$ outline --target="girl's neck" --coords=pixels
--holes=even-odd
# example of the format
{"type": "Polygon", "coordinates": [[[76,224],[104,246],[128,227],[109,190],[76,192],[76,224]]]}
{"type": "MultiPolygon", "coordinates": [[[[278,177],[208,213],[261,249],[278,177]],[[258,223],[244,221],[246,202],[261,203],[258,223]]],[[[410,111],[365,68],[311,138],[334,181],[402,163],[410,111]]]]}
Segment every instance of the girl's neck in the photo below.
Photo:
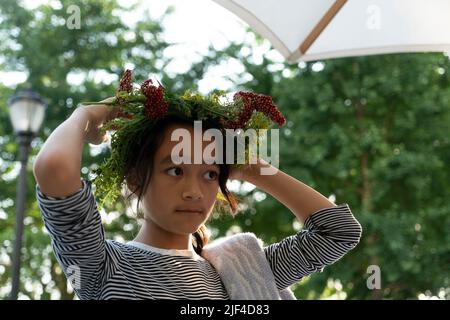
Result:
{"type": "Polygon", "coordinates": [[[153,247],[164,249],[189,250],[193,250],[192,243],[191,235],[183,235],[175,234],[161,228],[154,223],[150,221],[145,220],[138,234],[135,238],[134,241],[143,243],[153,247]]]}

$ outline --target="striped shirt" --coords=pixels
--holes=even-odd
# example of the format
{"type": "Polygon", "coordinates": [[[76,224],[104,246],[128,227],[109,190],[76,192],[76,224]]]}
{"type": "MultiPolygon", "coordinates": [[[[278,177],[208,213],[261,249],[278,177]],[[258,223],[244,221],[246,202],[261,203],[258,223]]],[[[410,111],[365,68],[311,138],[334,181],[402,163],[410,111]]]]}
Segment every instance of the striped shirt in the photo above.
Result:
{"type": "MultiPolygon", "coordinates": [[[[81,178],[82,188],[70,196],[58,198],[47,196],[41,192],[36,184],[36,195],[45,225],[50,235],[55,255],[65,274],[80,299],[230,299],[218,273],[208,261],[191,250],[171,250],[155,248],[144,244],[132,241],[125,244],[111,240],[105,240],[103,227],[92,190],[91,181],[81,178]]],[[[281,290],[299,281],[305,276],[314,272],[321,272],[326,265],[332,264],[357,245],[361,235],[361,226],[354,217],[346,203],[332,208],[325,208],[316,212],[305,221],[304,228],[296,234],[263,248],[274,276],[277,288],[281,290]]]]}

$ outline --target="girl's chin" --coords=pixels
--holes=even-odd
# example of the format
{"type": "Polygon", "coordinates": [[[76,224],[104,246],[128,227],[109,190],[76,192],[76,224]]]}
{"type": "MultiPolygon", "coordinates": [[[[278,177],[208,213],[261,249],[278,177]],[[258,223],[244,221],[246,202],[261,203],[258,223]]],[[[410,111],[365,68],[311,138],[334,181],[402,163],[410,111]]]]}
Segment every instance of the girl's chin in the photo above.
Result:
{"type": "Polygon", "coordinates": [[[189,235],[194,233],[198,230],[201,225],[201,224],[195,224],[190,225],[186,225],[182,226],[181,225],[176,228],[173,229],[172,232],[177,234],[180,235],[189,235]]]}

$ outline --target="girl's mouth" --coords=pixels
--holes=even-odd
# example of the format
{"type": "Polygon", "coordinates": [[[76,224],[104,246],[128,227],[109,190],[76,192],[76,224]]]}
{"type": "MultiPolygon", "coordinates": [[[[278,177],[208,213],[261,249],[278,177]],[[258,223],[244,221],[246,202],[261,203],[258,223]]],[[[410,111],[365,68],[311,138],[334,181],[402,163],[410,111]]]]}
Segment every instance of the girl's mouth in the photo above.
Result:
{"type": "Polygon", "coordinates": [[[200,214],[204,211],[200,209],[178,209],[174,211],[177,211],[175,212],[184,213],[196,213],[200,214]]]}

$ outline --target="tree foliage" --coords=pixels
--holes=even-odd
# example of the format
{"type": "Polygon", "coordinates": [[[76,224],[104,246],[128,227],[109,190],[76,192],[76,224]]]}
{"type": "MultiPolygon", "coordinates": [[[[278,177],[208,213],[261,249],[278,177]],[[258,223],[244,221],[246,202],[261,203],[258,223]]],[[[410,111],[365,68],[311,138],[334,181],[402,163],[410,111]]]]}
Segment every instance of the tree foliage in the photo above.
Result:
{"type": "MultiPolygon", "coordinates": [[[[288,120],[288,125],[283,131],[280,149],[280,168],[311,186],[326,196],[332,195],[338,204],[347,202],[363,226],[363,241],[339,262],[329,267],[321,274],[310,277],[297,286],[296,295],[301,298],[318,298],[330,296],[364,299],[393,298],[417,298],[419,294],[449,296],[448,262],[450,257],[450,244],[448,235],[450,206],[446,200],[450,187],[449,183],[450,129],[450,62],[448,56],[441,54],[395,54],[311,62],[306,64],[279,66],[265,56],[259,65],[252,64],[251,57],[238,57],[247,68],[242,76],[249,75],[252,80],[243,84],[257,91],[265,90],[279,103],[288,120]],[[366,281],[370,275],[367,271],[369,265],[380,266],[382,286],[381,290],[368,290],[366,281]]],[[[281,238],[291,233],[292,214],[277,201],[270,197],[257,205],[258,216],[252,217],[252,229],[262,232],[268,241],[281,238]]]]}

